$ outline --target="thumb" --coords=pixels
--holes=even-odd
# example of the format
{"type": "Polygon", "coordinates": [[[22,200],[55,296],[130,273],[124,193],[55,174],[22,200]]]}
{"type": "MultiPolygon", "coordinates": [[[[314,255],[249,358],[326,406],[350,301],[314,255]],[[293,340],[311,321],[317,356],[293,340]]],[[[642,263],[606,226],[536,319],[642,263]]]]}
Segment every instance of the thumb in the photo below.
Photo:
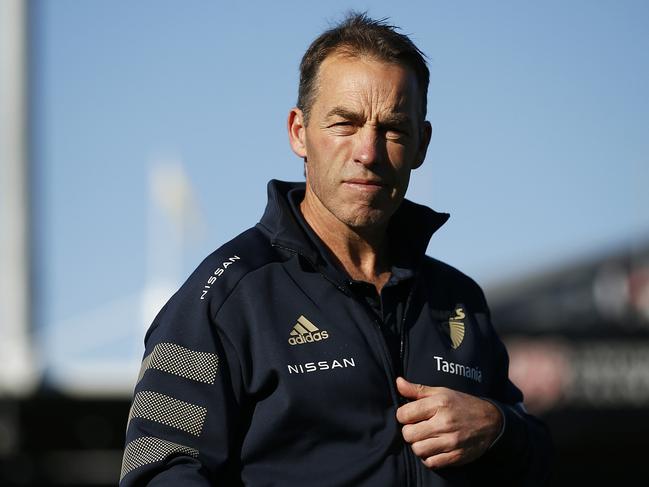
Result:
{"type": "Polygon", "coordinates": [[[432,391],[429,391],[430,388],[425,386],[421,384],[412,383],[408,381],[402,377],[398,377],[396,383],[397,389],[400,394],[404,397],[408,399],[416,400],[430,395],[432,391]]]}

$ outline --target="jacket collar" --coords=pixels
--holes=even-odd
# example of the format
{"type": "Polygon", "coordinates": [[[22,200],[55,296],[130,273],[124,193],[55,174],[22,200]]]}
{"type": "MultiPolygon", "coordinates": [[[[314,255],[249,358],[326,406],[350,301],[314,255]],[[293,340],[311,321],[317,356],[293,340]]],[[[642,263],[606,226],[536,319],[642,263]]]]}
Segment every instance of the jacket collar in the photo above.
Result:
{"type": "MultiPolygon", "coordinates": [[[[300,200],[293,202],[299,204],[304,195],[305,187],[305,182],[298,183],[272,180],[268,184],[268,203],[260,223],[271,234],[271,244],[298,252],[316,265],[323,263],[324,259],[297,219],[292,208],[291,197],[300,200]]],[[[399,265],[414,268],[423,258],[430,239],[434,233],[447,221],[450,215],[446,213],[438,213],[427,207],[404,199],[401,205],[392,218],[388,230],[391,245],[393,249],[398,249],[397,259],[401,261],[399,265]]]]}

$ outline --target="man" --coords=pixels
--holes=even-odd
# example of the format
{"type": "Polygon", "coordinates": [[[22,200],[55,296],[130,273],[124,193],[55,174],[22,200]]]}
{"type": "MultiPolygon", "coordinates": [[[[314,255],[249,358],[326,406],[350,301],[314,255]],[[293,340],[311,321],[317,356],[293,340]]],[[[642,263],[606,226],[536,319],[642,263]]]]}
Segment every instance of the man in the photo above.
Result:
{"type": "Polygon", "coordinates": [[[302,60],[298,105],[288,115],[289,140],[295,153],[305,161],[306,184],[270,181],[268,206],[259,224],[229,242],[206,259],[158,315],[146,337],[146,350],[129,418],[121,485],[314,485],[331,486],[472,485],[482,482],[517,485],[540,485],[547,476],[549,437],[543,426],[523,410],[521,393],[508,379],[508,356],[492,327],[481,288],[457,270],[424,255],[430,237],[449,217],[404,199],[411,171],[423,164],[432,129],[425,120],[428,70],[421,53],[408,38],[383,22],[355,14],[314,41],[302,60]]]}

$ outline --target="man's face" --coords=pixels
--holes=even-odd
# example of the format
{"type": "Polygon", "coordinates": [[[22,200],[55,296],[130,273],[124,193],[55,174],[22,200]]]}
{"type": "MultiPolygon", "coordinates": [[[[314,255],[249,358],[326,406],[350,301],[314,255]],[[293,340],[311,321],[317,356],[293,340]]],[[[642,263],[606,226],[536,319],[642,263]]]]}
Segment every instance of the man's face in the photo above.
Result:
{"type": "Polygon", "coordinates": [[[294,108],[289,116],[289,135],[294,153],[306,159],[307,198],[312,197],[323,209],[351,228],[378,228],[386,223],[402,201],[409,183],[410,171],[422,164],[430,137],[430,124],[421,120],[421,97],[414,73],[409,68],[364,57],[358,58],[334,53],[326,58],[319,69],[316,97],[310,112],[308,126],[304,125],[301,111],[294,108]]]}

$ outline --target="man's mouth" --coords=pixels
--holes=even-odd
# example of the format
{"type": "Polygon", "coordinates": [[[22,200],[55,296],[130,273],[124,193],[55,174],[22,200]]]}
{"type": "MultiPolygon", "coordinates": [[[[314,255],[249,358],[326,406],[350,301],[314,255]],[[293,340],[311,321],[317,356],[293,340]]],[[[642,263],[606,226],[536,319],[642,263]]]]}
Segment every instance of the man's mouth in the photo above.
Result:
{"type": "Polygon", "coordinates": [[[372,179],[354,178],[343,181],[344,184],[363,190],[373,190],[382,188],[386,186],[382,181],[377,179],[372,179]]]}

